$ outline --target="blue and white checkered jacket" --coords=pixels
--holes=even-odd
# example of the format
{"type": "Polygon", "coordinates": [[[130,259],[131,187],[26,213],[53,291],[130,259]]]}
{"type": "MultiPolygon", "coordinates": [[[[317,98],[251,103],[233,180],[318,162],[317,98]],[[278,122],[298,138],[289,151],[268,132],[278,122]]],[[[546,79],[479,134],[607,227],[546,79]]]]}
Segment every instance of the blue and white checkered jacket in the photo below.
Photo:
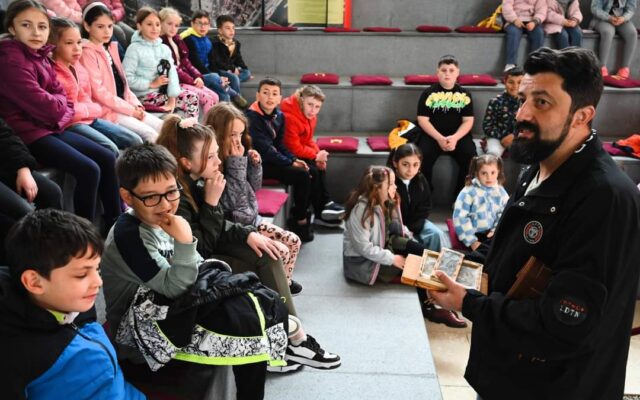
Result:
{"type": "Polygon", "coordinates": [[[493,187],[488,187],[481,184],[477,178],[473,178],[471,185],[466,186],[462,189],[457,198],[454,205],[453,222],[457,236],[464,245],[469,246],[478,240],[476,233],[486,232],[494,228],[500,217],[509,197],[504,188],[500,185],[493,187]]]}

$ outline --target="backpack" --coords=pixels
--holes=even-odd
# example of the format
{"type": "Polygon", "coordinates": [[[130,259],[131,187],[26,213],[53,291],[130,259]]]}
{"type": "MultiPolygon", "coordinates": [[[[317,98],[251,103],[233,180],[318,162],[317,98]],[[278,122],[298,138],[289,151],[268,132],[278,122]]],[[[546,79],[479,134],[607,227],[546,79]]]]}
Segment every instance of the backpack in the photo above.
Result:
{"type": "Polygon", "coordinates": [[[501,31],[503,27],[502,12],[502,5],[499,5],[494,12],[490,17],[484,19],[477,24],[478,27],[484,27],[493,29],[497,31],[501,31]]]}

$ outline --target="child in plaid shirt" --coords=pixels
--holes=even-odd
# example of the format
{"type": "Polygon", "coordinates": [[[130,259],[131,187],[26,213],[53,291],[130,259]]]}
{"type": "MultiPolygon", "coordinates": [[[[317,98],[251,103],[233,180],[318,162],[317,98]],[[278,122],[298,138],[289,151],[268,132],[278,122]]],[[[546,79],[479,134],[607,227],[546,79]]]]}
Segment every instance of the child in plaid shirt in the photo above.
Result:
{"type": "Polygon", "coordinates": [[[504,181],[503,167],[501,158],[491,154],[474,157],[471,163],[465,186],[458,195],[454,205],[453,222],[457,236],[464,245],[469,247],[472,251],[467,257],[480,262],[484,262],[497,224],[509,197],[502,185],[504,181]]]}
{"type": "Polygon", "coordinates": [[[515,67],[505,72],[504,77],[505,91],[489,101],[485,114],[482,126],[486,141],[486,147],[484,152],[488,154],[493,154],[500,157],[506,149],[510,147],[514,137],[515,118],[520,105],[520,101],[518,93],[521,80],[524,74],[523,70],[517,67],[515,67]]]}

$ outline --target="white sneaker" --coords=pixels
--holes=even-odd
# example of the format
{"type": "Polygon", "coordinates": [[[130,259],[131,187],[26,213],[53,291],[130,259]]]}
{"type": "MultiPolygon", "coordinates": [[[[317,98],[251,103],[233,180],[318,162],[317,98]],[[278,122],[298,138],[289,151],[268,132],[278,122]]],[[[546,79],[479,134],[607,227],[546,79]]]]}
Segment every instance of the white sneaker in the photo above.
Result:
{"type": "Polygon", "coordinates": [[[267,371],[273,373],[286,373],[298,371],[303,368],[303,365],[294,361],[289,360],[288,362],[287,360],[287,365],[281,366],[273,366],[267,365],[267,371]]]}
{"type": "Polygon", "coordinates": [[[503,72],[507,72],[507,71],[516,67],[516,65],[514,64],[506,64],[504,69],[503,72]]]}
{"type": "Polygon", "coordinates": [[[331,369],[338,368],[341,364],[341,360],[339,356],[325,351],[312,336],[307,335],[307,340],[296,346],[290,343],[287,348],[285,358],[289,362],[293,361],[313,368],[322,369],[331,369]]]}

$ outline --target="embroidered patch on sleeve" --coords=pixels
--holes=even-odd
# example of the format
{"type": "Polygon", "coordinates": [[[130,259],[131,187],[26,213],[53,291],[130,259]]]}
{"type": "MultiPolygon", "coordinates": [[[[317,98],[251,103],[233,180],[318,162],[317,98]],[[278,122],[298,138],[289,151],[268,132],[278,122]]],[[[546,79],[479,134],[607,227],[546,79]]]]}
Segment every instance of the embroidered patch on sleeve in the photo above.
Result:
{"type": "Polygon", "coordinates": [[[575,326],[580,324],[586,320],[588,314],[588,310],[585,302],[570,296],[564,296],[556,301],[553,308],[554,313],[557,319],[562,323],[571,326],[575,326]]]}

